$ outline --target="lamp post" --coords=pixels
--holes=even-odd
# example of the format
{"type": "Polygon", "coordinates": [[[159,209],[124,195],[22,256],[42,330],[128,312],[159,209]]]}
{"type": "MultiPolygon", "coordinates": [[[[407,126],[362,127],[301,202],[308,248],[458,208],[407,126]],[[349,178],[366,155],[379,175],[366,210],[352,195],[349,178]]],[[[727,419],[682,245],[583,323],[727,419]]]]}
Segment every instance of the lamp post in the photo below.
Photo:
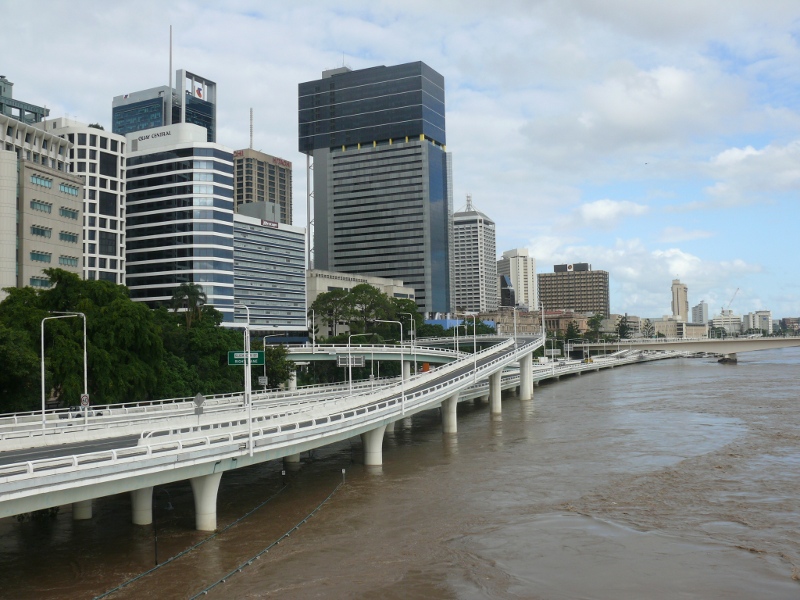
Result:
{"type": "Polygon", "coordinates": [[[382,320],[376,319],[376,322],[389,323],[394,323],[399,325],[400,329],[400,347],[401,369],[401,414],[405,415],[405,404],[404,381],[404,372],[403,341],[403,331],[402,322],[398,321],[390,320],[382,320]]]}
{"type": "MultiPolygon", "coordinates": [[[[46,416],[45,412],[46,408],[45,391],[45,357],[44,334],[44,326],[46,320],[69,318],[80,316],[83,320],[83,346],[84,378],[84,395],[88,397],[87,360],[87,346],[86,323],[86,317],[84,313],[77,312],[61,313],[53,311],[60,316],[46,317],[42,319],[41,324],[41,393],[42,415],[42,428],[46,428],[46,416]]],[[[88,405],[85,410],[85,425],[88,425],[88,405]]]]}
{"type": "Polygon", "coordinates": [[[247,316],[247,324],[244,331],[245,374],[245,400],[248,410],[248,436],[249,456],[253,457],[253,445],[251,387],[251,373],[250,350],[250,334],[249,330],[250,324],[250,318],[249,307],[243,304],[235,303],[234,308],[244,308],[247,316]]]}
{"type": "Polygon", "coordinates": [[[516,349],[517,345],[518,345],[517,340],[517,306],[512,306],[513,311],[514,333],[514,345],[516,349]]]}
{"type": "Polygon", "coordinates": [[[415,345],[416,331],[415,319],[412,313],[402,312],[397,314],[408,315],[410,319],[410,330],[411,344],[413,356],[414,364],[414,374],[417,375],[417,366],[415,345]]]}
{"type": "Polygon", "coordinates": [[[474,367],[473,365],[474,383],[478,382],[477,381],[477,354],[476,331],[476,314],[474,313],[471,314],[463,313],[461,314],[466,317],[472,316],[473,320],[473,345],[474,367]]]}
{"type": "Polygon", "coordinates": [[[273,337],[284,337],[284,333],[280,334],[272,334],[264,336],[262,343],[264,354],[264,367],[263,371],[265,380],[264,389],[265,393],[267,389],[266,374],[267,376],[266,367],[266,339],[273,337]]]}
{"type": "Polygon", "coordinates": [[[315,310],[313,309],[309,309],[312,315],[312,325],[311,329],[312,337],[312,354],[316,353],[315,352],[315,310]]]}
{"type": "Polygon", "coordinates": [[[353,337],[371,335],[366,333],[357,333],[355,334],[350,334],[348,337],[348,369],[349,389],[349,393],[352,397],[352,364],[351,345],[351,341],[353,337]]]}

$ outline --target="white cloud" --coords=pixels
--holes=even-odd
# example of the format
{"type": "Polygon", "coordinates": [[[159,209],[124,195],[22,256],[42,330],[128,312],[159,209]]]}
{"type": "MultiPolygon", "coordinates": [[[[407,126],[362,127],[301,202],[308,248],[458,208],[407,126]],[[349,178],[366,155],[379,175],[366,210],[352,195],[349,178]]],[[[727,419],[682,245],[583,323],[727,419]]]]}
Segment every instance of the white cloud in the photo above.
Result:
{"type": "Polygon", "coordinates": [[[570,216],[562,220],[562,227],[590,227],[602,229],[612,229],[616,227],[627,218],[644,216],[649,210],[647,206],[628,201],[616,201],[608,199],[602,199],[592,202],[583,204],[573,211],[570,216]]]}
{"type": "Polygon", "coordinates": [[[663,243],[675,243],[709,238],[715,235],[713,232],[702,230],[687,230],[679,226],[665,227],[660,234],[659,241],[663,243]]]}

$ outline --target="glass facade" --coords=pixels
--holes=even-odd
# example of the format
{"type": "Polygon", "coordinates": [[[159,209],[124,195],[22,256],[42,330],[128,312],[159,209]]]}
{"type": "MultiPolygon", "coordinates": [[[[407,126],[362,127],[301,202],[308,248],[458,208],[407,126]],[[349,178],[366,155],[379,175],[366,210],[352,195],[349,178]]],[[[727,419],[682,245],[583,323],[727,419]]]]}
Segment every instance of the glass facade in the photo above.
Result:
{"type": "Polygon", "coordinates": [[[126,282],[131,291],[131,297],[154,307],[169,304],[175,287],[184,282],[202,285],[210,304],[222,312],[224,321],[233,322],[233,187],[232,183],[233,157],[232,152],[217,148],[193,146],[136,155],[128,159],[127,229],[126,260],[128,264],[126,282]]]}
{"type": "Polygon", "coordinates": [[[319,80],[299,84],[299,151],[309,154],[315,149],[332,148],[390,140],[418,139],[421,135],[441,145],[446,145],[444,78],[424,63],[416,62],[390,67],[380,66],[362,70],[337,73],[319,80]]]}
{"type": "Polygon", "coordinates": [[[156,97],[146,100],[112,108],[112,131],[117,134],[124,135],[132,132],[164,126],[164,101],[162,97],[156,97]]]}

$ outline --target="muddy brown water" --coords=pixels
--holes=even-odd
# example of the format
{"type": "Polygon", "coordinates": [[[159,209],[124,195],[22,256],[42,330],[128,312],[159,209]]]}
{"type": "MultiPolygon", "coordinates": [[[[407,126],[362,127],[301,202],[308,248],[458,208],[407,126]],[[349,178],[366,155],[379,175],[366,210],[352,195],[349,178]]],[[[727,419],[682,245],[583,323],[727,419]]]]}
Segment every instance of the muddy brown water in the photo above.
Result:
{"type": "MultiPolygon", "coordinates": [[[[205,544],[107,597],[112,598],[189,598],[262,551],[305,518],[337,487],[346,468],[346,481],[313,517],[278,545],[210,591],[207,598],[524,598],[545,599],[800,598],[800,348],[743,354],[737,366],[721,366],[709,359],[682,359],[622,367],[537,386],[532,402],[505,395],[502,419],[491,419],[487,405],[460,404],[457,435],[442,435],[437,411],[424,412],[386,436],[383,468],[367,469],[361,463],[361,444],[357,439],[304,454],[301,469],[281,475],[282,464],[273,462],[224,474],[218,502],[218,524],[223,528],[274,495],[262,508],[205,544]]],[[[150,569],[155,561],[154,527],[130,525],[130,499],[122,495],[95,500],[93,520],[73,522],[67,506],[53,519],[19,522],[15,519],[0,520],[0,598],[92,598],[150,569]]],[[[190,486],[180,483],[155,490],[155,516],[159,562],[208,537],[195,530],[190,486]]]]}

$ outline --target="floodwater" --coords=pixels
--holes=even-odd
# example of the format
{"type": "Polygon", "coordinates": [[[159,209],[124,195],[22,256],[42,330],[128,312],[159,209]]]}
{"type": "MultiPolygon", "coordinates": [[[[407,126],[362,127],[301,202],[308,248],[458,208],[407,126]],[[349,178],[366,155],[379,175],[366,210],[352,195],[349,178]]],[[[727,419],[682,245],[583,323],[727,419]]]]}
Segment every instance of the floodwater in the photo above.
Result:
{"type": "MultiPolygon", "coordinates": [[[[532,402],[505,395],[502,419],[491,419],[487,405],[460,404],[457,435],[442,435],[437,411],[422,413],[386,436],[383,468],[366,469],[361,463],[361,443],[356,439],[305,455],[300,469],[281,475],[282,464],[275,462],[224,474],[219,498],[218,523],[222,529],[261,504],[260,508],[211,540],[108,596],[112,598],[189,598],[224,578],[207,598],[520,598],[547,599],[800,598],[800,348],[740,354],[738,366],[722,366],[710,359],[682,359],[627,366],[537,386],[532,402]],[[257,561],[245,563],[272,545],[257,561]]],[[[13,519],[0,520],[0,598],[92,598],[146,572],[155,562],[154,528],[131,526],[129,499],[124,495],[95,500],[93,520],[73,522],[67,506],[55,519],[19,522],[13,519]]],[[[195,530],[190,486],[178,484],[155,490],[155,516],[160,563],[209,536],[195,530]]]]}

